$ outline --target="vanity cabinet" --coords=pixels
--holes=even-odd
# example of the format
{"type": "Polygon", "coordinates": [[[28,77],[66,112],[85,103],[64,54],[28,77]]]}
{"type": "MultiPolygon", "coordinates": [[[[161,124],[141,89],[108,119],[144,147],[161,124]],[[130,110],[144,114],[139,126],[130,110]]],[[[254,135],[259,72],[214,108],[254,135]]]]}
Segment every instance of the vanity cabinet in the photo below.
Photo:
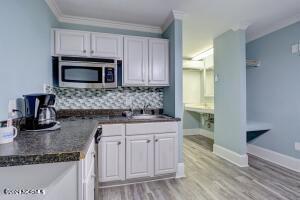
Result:
{"type": "Polygon", "coordinates": [[[124,50],[123,73],[123,85],[126,86],[147,86],[148,84],[148,39],[146,38],[141,37],[125,36],[124,39],[124,50]]]}
{"type": "Polygon", "coordinates": [[[55,54],[58,55],[62,55],[83,56],[87,56],[89,55],[90,47],[90,33],[88,32],[83,31],[63,30],[55,30],[55,54]]]}
{"type": "Polygon", "coordinates": [[[151,135],[139,135],[135,136],[127,136],[126,139],[126,178],[129,179],[134,178],[149,177],[153,177],[154,173],[153,172],[154,155],[153,146],[153,136],[151,135]]]}

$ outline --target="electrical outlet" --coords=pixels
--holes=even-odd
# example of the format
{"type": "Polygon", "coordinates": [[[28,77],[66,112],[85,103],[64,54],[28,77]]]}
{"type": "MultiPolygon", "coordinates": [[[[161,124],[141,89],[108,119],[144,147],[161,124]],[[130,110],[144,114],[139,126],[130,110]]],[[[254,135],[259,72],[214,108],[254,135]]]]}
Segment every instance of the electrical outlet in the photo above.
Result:
{"type": "Polygon", "coordinates": [[[292,44],[291,49],[291,51],[292,55],[295,55],[299,53],[299,43],[294,43],[296,44],[292,44]]]}
{"type": "Polygon", "coordinates": [[[14,100],[9,100],[8,109],[8,113],[13,113],[13,110],[17,109],[17,103],[16,99],[12,99],[14,100]]]}
{"type": "Polygon", "coordinates": [[[300,151],[300,142],[295,142],[295,150],[300,151]]]}

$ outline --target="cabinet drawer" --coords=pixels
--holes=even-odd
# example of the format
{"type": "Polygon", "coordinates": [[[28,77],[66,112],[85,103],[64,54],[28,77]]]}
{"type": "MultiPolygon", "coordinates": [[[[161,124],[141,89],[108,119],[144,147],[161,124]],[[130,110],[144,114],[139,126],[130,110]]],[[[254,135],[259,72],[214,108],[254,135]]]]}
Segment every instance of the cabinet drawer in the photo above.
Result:
{"type": "Polygon", "coordinates": [[[125,124],[108,124],[106,125],[102,125],[102,135],[101,135],[102,137],[111,136],[124,136],[125,134],[125,124]]]}
{"type": "Polygon", "coordinates": [[[164,133],[177,132],[178,126],[177,127],[177,122],[156,122],[154,123],[149,123],[131,124],[126,124],[126,135],[136,135],[149,134],[160,133],[164,133]]]}

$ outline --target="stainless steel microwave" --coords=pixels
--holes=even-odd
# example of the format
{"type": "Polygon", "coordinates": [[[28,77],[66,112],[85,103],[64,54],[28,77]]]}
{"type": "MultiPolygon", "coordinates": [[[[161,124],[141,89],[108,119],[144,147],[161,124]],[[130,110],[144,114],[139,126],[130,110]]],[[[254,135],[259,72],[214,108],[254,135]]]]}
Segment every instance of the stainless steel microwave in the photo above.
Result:
{"type": "Polygon", "coordinates": [[[59,57],[58,63],[58,86],[61,87],[84,88],[117,88],[117,61],[109,59],[88,58],[70,57],[59,57]]]}

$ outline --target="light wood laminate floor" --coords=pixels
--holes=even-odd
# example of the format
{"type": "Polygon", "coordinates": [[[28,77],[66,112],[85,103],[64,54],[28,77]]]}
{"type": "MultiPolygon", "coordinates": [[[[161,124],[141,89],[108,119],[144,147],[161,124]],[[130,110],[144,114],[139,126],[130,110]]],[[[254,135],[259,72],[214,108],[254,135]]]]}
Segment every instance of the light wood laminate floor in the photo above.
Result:
{"type": "Polygon", "coordinates": [[[136,184],[111,188],[100,189],[101,199],[106,200],[182,200],[260,200],[300,200],[300,174],[283,168],[252,156],[249,156],[249,163],[250,167],[244,168],[240,168],[216,156],[212,152],[212,140],[202,136],[185,136],[184,141],[184,158],[186,174],[186,178],[180,179],[174,179],[136,184]]]}

